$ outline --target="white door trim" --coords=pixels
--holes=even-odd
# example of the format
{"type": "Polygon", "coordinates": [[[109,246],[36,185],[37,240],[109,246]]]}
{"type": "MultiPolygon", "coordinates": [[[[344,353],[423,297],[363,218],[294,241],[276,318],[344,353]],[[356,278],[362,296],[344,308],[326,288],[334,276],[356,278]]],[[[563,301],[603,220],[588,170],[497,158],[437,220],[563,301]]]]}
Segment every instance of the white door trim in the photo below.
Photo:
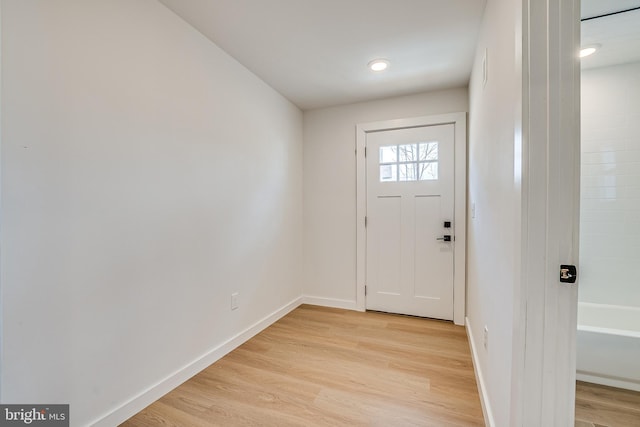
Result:
{"type": "Polygon", "coordinates": [[[519,296],[520,305],[514,308],[517,334],[514,338],[514,380],[512,384],[513,403],[510,426],[574,426],[577,284],[559,283],[559,264],[578,264],[580,173],[580,107],[579,98],[580,76],[578,53],[580,38],[580,0],[524,0],[522,4],[522,171],[522,251],[519,296]]]}
{"type": "Polygon", "coordinates": [[[456,238],[454,249],[454,324],[464,325],[466,294],[466,206],[467,154],[466,113],[451,113],[447,114],[357,124],[356,129],[356,164],[357,170],[356,195],[357,199],[356,214],[357,225],[356,230],[356,305],[359,311],[365,311],[366,243],[366,230],[365,226],[366,206],[366,160],[365,156],[366,142],[366,134],[370,132],[446,124],[454,124],[454,160],[455,166],[454,203],[456,238]]]}

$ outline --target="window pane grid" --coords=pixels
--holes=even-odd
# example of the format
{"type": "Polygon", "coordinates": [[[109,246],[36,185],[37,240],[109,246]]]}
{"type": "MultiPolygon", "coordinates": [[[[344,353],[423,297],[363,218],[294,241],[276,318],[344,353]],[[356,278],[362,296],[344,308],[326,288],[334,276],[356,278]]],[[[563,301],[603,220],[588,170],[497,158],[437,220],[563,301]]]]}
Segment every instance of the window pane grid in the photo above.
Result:
{"type": "Polygon", "coordinates": [[[380,182],[385,182],[434,180],[438,180],[438,141],[433,142],[428,142],[412,144],[402,144],[385,146],[379,147],[379,176],[380,182]]]}

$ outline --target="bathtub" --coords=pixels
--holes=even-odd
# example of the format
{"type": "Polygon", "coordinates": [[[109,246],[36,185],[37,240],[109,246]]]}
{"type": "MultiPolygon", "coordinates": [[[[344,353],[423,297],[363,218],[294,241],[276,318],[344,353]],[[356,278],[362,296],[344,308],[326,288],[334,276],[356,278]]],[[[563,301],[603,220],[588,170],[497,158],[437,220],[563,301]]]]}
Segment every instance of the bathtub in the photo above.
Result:
{"type": "Polygon", "coordinates": [[[580,302],[578,306],[578,327],[576,343],[577,349],[577,380],[633,390],[640,391],[640,308],[580,302]]]}

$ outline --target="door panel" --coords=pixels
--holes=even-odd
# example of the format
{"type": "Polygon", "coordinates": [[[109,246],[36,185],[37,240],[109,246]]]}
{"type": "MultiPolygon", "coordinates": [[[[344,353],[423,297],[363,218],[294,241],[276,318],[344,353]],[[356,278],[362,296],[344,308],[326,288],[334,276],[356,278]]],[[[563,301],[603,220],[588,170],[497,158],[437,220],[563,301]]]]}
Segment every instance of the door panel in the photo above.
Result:
{"type": "Polygon", "coordinates": [[[450,291],[447,286],[451,283],[448,279],[443,281],[428,280],[429,277],[448,277],[452,274],[453,262],[453,247],[449,244],[433,244],[436,239],[444,235],[441,219],[441,198],[437,196],[418,196],[415,200],[415,217],[422,219],[416,222],[416,226],[414,238],[415,252],[415,277],[421,279],[415,281],[415,297],[436,299],[450,291]],[[433,262],[419,262],[419,260],[433,260],[433,262]]]}
{"type": "Polygon", "coordinates": [[[453,277],[454,261],[453,257],[454,213],[454,125],[448,124],[381,131],[367,134],[367,202],[366,305],[367,309],[453,320],[453,277]],[[448,230],[444,228],[444,221],[450,221],[453,225],[448,230]],[[444,234],[452,235],[452,241],[441,240],[444,234]]]}
{"type": "Polygon", "coordinates": [[[379,240],[375,246],[377,250],[375,254],[371,254],[375,257],[375,272],[378,276],[380,285],[378,291],[382,293],[399,295],[401,291],[401,279],[399,275],[401,263],[401,240],[400,236],[401,216],[401,197],[380,197],[375,200],[376,209],[381,219],[379,228],[376,237],[379,240]]]}

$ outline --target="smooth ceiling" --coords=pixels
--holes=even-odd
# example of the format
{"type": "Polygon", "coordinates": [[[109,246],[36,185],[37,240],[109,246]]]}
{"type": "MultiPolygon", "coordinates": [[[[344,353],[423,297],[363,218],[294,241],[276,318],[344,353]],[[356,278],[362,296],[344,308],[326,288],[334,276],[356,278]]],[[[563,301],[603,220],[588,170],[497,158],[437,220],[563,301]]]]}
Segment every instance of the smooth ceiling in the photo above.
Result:
{"type": "MultiPolygon", "coordinates": [[[[309,109],[467,85],[474,55],[476,39],[486,0],[173,0],[159,0],[250,70],[302,109],[309,109]],[[368,61],[380,57],[388,59],[392,65],[386,72],[374,73],[365,68],[368,61]]],[[[582,45],[599,44],[603,46],[596,54],[581,61],[583,69],[640,61],[640,10],[584,21],[582,25],[582,45]]],[[[640,6],[640,0],[582,0],[582,19],[640,6]]]]}
{"type": "Polygon", "coordinates": [[[476,39],[485,5],[484,0],[194,0],[159,0],[246,67],[303,110],[467,85],[474,56],[476,39]],[[367,69],[367,62],[380,57],[388,59],[392,63],[386,72],[374,73],[367,69]]]}
{"type": "MultiPolygon", "coordinates": [[[[581,40],[582,46],[597,44],[602,45],[594,55],[581,59],[581,65],[583,69],[595,68],[627,63],[640,62],[640,9],[628,12],[592,19],[584,20],[581,25],[581,40]]],[[[640,0],[582,0],[582,19],[590,18],[611,13],[640,7],[640,0]]]]}

